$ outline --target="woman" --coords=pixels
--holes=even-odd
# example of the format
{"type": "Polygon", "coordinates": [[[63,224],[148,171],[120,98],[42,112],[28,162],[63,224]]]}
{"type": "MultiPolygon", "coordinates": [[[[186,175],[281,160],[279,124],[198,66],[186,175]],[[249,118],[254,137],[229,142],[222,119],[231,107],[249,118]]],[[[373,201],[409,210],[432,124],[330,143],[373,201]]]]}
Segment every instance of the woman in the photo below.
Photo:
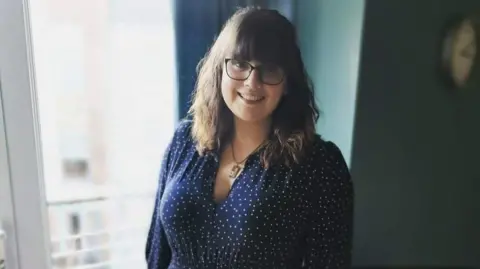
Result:
{"type": "Polygon", "coordinates": [[[192,120],[181,122],[165,154],[162,165],[156,202],[146,248],[146,258],[150,269],[189,269],[258,268],[262,269],[281,268],[347,268],[350,264],[352,230],[353,190],[350,175],[340,150],[333,143],[322,140],[315,132],[315,125],[318,115],[313,89],[308,80],[297,43],[294,26],[276,11],[252,8],[246,8],[235,13],[226,24],[215,43],[199,66],[199,74],[191,110],[192,120]]]}

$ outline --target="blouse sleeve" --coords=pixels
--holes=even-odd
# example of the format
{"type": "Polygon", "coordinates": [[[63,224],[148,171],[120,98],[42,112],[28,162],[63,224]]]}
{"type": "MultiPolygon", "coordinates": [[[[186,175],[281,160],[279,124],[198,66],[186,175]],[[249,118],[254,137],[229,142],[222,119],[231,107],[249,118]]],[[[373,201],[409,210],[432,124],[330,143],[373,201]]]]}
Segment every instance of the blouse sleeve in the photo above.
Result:
{"type": "Polygon", "coordinates": [[[170,144],[165,152],[160,171],[158,186],[156,194],[153,214],[152,216],[146,244],[146,260],[149,269],[167,269],[171,259],[171,250],[166,237],[165,231],[164,231],[160,217],[160,204],[163,194],[165,188],[168,171],[169,156],[171,144],[170,144]]]}
{"type": "Polygon", "coordinates": [[[338,147],[334,144],[330,142],[324,142],[323,149],[318,149],[314,158],[312,177],[316,185],[311,210],[309,226],[309,232],[306,239],[307,245],[307,250],[304,262],[304,268],[315,269],[341,269],[350,268],[351,264],[351,258],[353,219],[353,198],[354,193],[351,177],[344,159],[338,147]]]}

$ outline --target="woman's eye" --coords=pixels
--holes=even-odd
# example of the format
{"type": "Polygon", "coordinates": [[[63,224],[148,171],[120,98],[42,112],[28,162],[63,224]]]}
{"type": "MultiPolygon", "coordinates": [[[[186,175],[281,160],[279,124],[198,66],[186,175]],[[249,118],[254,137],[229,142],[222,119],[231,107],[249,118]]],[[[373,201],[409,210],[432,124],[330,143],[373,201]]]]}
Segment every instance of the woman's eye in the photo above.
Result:
{"type": "Polygon", "coordinates": [[[240,69],[246,69],[248,68],[248,64],[244,62],[236,61],[232,61],[232,65],[237,68],[240,69]]]}

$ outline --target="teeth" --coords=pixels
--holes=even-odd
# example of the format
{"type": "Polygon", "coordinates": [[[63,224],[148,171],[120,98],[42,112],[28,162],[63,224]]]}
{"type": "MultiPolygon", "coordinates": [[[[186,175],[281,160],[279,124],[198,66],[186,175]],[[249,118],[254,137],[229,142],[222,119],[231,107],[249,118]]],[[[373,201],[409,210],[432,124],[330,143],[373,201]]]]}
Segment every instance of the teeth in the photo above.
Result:
{"type": "Polygon", "coordinates": [[[246,100],[251,101],[258,101],[264,98],[260,96],[249,95],[245,95],[241,94],[241,97],[246,100]]]}

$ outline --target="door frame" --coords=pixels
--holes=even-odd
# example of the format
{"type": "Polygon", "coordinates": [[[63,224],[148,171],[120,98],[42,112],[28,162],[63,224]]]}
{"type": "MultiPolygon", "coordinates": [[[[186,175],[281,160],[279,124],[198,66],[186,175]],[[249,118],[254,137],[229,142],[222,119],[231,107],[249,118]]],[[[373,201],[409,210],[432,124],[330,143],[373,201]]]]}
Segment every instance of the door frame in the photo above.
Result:
{"type": "Polygon", "coordinates": [[[35,79],[28,0],[1,0],[0,5],[0,72],[1,92],[0,117],[0,169],[0,193],[2,202],[0,208],[0,220],[7,236],[7,253],[6,268],[13,269],[51,269],[51,263],[50,244],[43,174],[42,156],[37,107],[37,96],[35,88],[35,79]]]}

